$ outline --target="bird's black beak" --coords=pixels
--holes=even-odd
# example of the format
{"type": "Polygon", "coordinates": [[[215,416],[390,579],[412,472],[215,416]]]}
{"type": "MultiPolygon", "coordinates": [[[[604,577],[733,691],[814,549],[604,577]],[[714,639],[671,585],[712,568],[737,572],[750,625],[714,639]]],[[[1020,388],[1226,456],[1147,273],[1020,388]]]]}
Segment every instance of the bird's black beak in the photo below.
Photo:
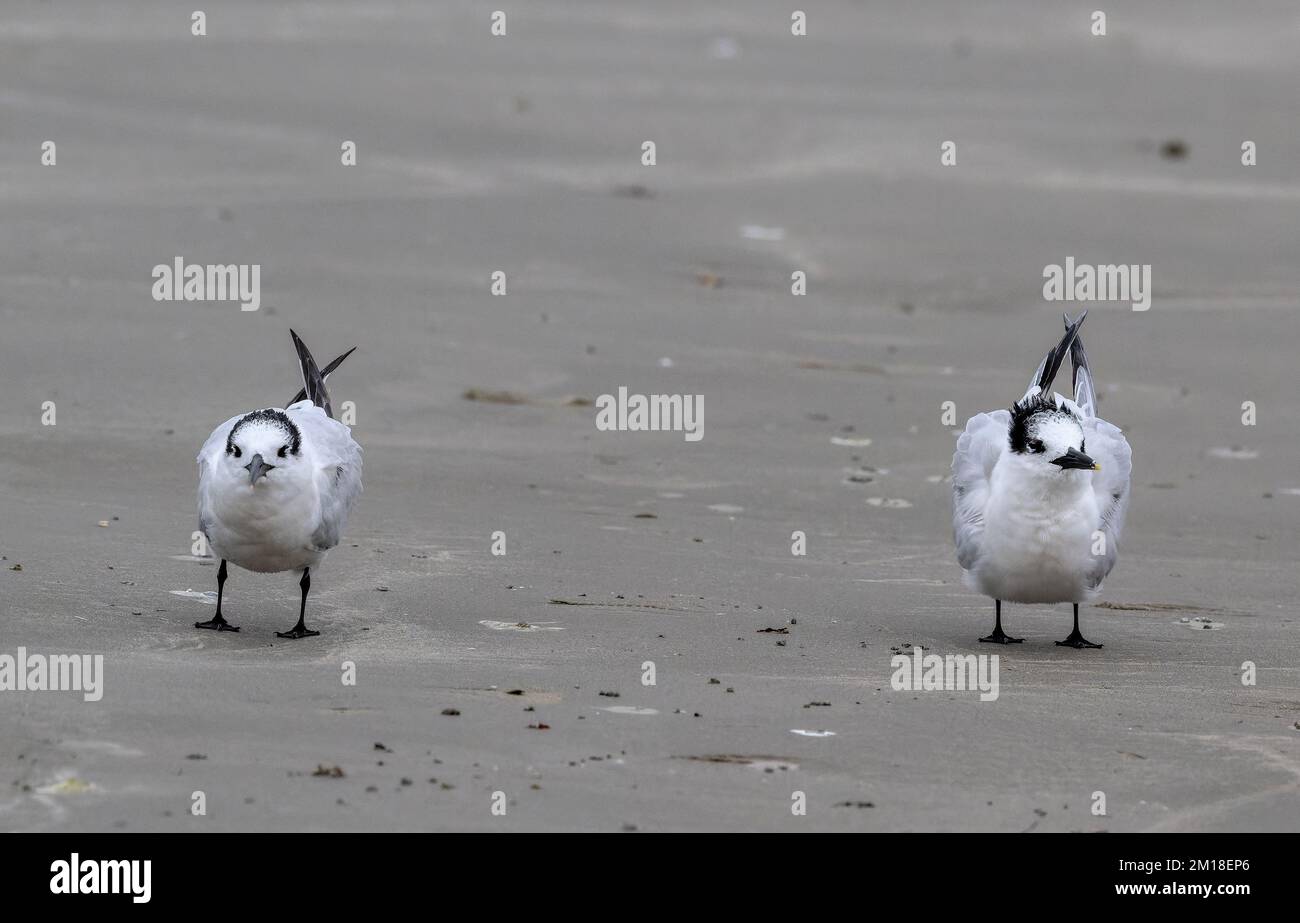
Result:
{"type": "Polygon", "coordinates": [[[273,469],[276,466],[266,464],[263,460],[261,454],[255,454],[248,465],[244,466],[249,473],[250,477],[250,486],[255,485],[259,478],[265,476],[268,471],[273,469]]]}
{"type": "Polygon", "coordinates": [[[1063,469],[1098,470],[1100,466],[1089,456],[1071,447],[1063,456],[1053,459],[1051,463],[1059,466],[1063,469]]]}

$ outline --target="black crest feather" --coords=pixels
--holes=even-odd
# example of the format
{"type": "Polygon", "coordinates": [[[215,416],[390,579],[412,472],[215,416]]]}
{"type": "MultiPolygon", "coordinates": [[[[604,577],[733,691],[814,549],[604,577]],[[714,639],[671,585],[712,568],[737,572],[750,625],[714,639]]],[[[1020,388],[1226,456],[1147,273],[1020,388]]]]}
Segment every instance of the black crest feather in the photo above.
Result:
{"type": "Polygon", "coordinates": [[[1009,433],[1009,442],[1012,452],[1023,453],[1028,451],[1029,434],[1028,424],[1035,415],[1042,413],[1061,413],[1053,398],[1039,394],[1035,394],[1017,403],[1010,408],[1011,422],[1009,433]]]}

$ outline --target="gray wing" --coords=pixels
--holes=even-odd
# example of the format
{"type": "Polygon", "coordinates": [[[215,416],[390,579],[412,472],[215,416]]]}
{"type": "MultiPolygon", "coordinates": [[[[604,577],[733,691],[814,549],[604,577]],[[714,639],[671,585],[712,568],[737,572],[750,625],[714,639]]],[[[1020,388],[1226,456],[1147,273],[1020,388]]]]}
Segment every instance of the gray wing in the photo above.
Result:
{"type": "Polygon", "coordinates": [[[954,537],[958,560],[963,569],[970,570],[978,560],[984,528],[984,511],[989,498],[991,474],[1003,452],[1007,451],[1011,416],[1007,409],[977,414],[969,420],[963,433],[959,436],[952,463],[953,515],[954,537]]]}
{"type": "Polygon", "coordinates": [[[231,430],[242,418],[242,414],[231,418],[220,425],[211,433],[196,458],[200,469],[197,499],[199,519],[199,531],[207,536],[209,527],[213,519],[209,494],[211,474],[216,463],[224,453],[226,441],[231,430]]]}
{"type": "Polygon", "coordinates": [[[1093,487],[1100,516],[1098,527],[1105,537],[1104,554],[1096,555],[1096,563],[1089,577],[1090,586],[1097,588],[1112,569],[1115,563],[1131,490],[1131,448],[1119,428],[1099,418],[1094,417],[1083,422],[1087,452],[1101,467],[1093,473],[1093,487]]]}
{"type": "Polygon", "coordinates": [[[306,400],[287,408],[286,413],[302,432],[304,449],[315,467],[316,481],[321,503],[321,519],[313,536],[313,543],[318,550],[326,550],[338,544],[349,513],[361,491],[362,449],[352,438],[349,427],[327,416],[324,409],[306,400]]]}

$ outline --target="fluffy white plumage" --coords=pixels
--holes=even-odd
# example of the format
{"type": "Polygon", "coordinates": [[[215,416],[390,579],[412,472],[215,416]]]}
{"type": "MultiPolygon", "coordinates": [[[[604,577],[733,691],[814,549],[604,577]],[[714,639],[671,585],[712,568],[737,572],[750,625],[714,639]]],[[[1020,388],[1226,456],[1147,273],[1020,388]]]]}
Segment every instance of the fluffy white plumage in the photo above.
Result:
{"type": "Polygon", "coordinates": [[[1084,317],[1073,323],[1066,319],[1067,337],[1042,362],[1014,411],[1000,410],[973,416],[958,439],[952,462],[953,522],[957,557],[968,586],[996,600],[1023,603],[1078,603],[1094,599],[1115,563],[1129,497],[1132,450],[1118,428],[1096,416],[1093,381],[1078,333],[1084,317]],[[1075,401],[1050,391],[1051,382],[1067,351],[1073,359],[1075,401]]]}
{"type": "Polygon", "coordinates": [[[228,562],[256,572],[302,571],[299,622],[289,632],[276,632],[282,638],[298,639],[319,634],[306,628],[305,614],[311,571],[339,541],[348,516],[361,490],[362,452],[347,426],[333,418],[325,379],[353,350],[349,350],[320,371],[305,344],[290,330],[298,355],[304,388],[285,408],[266,408],[230,418],[212,432],[197,457],[200,469],[198,493],[199,525],[215,556],[219,557],[217,609],[214,619],[196,623],[196,627],[221,631],[238,631],[223,618],[222,599],[228,562]]]}
{"type": "MultiPolygon", "coordinates": [[[[347,426],[327,416],[322,408],[305,399],[281,411],[301,432],[300,463],[279,466],[250,486],[248,472],[227,455],[227,440],[232,430],[246,415],[238,415],[216,427],[197,457],[200,468],[198,502],[201,527],[216,555],[246,569],[259,572],[298,570],[321,563],[327,550],[337,545],[347,518],[361,490],[362,452],[347,426]]],[[[257,453],[274,462],[284,437],[276,426],[245,426],[240,435],[250,443],[241,449],[240,461],[257,453]]]]}
{"type": "MultiPolygon", "coordinates": [[[[958,441],[951,468],[954,493],[954,531],[958,558],[968,585],[991,598],[1020,603],[1084,602],[1093,599],[1115,563],[1127,505],[1131,463],[1131,448],[1118,428],[1098,417],[1080,418],[1078,441],[1101,468],[1093,471],[1062,471],[1043,467],[1042,461],[1023,461],[1009,449],[1010,411],[999,410],[972,417],[958,441]],[[1095,532],[1104,535],[1103,554],[1093,555],[1095,532]]],[[[1077,414],[1076,403],[1054,393],[1051,398],[1065,411],[1077,414]]]]}

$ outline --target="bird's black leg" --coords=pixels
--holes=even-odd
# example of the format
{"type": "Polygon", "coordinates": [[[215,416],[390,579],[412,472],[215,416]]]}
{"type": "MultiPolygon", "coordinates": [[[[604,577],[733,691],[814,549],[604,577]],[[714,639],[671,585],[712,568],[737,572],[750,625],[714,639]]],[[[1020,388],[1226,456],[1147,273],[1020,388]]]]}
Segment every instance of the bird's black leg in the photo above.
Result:
{"type": "Polygon", "coordinates": [[[1000,620],[1001,600],[995,600],[996,610],[996,616],[995,627],[993,631],[989,636],[978,639],[983,642],[1006,644],[1013,643],[1021,643],[1023,638],[1010,637],[1003,632],[1000,620]]]}
{"type": "Polygon", "coordinates": [[[222,559],[217,575],[218,587],[217,611],[213,619],[205,622],[196,622],[195,627],[203,629],[210,629],[220,631],[239,631],[238,627],[230,625],[222,616],[221,607],[224,584],[227,578],[227,560],[222,559]]]}
{"type": "Polygon", "coordinates": [[[276,632],[278,637],[290,639],[299,639],[312,636],[318,636],[319,632],[306,629],[304,621],[305,606],[310,584],[310,568],[304,568],[304,573],[300,585],[302,592],[300,612],[300,617],[294,628],[287,632],[276,632]]]}
{"type": "Polygon", "coordinates": [[[1102,644],[1094,643],[1087,641],[1081,634],[1079,628],[1079,607],[1077,603],[1073,604],[1074,617],[1074,625],[1072,633],[1065,640],[1056,642],[1057,646],[1068,646],[1076,648],[1103,648],[1102,644]]]}

